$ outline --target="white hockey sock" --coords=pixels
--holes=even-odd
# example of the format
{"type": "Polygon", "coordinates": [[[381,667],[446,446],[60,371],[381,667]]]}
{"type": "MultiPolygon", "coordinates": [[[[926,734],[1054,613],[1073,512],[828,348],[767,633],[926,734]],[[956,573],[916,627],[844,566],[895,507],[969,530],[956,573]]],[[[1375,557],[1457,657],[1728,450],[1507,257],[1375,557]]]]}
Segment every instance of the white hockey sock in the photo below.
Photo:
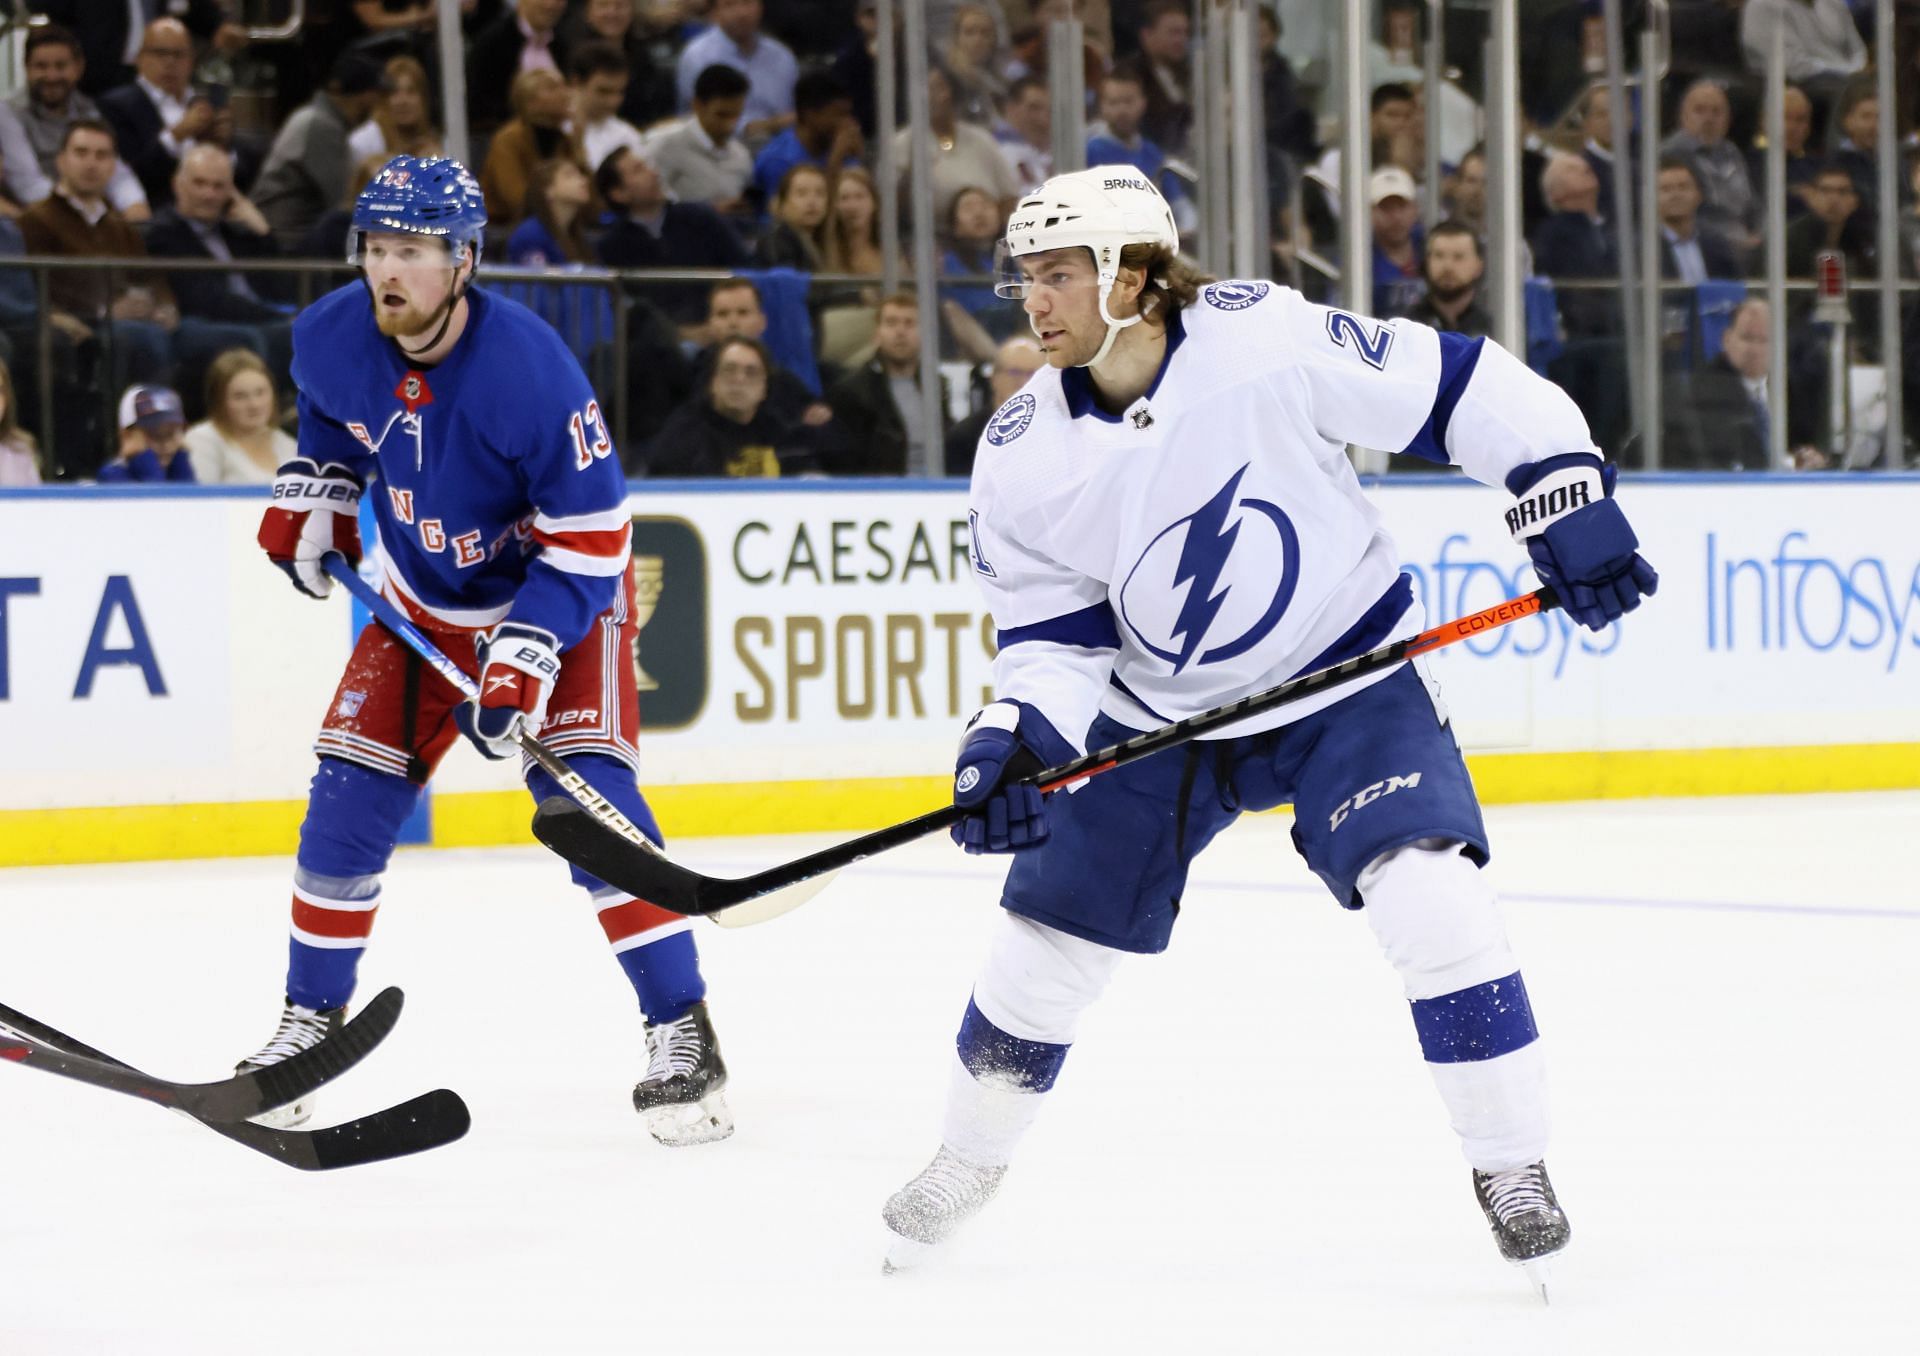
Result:
{"type": "Polygon", "coordinates": [[[968,1071],[956,1052],[951,1058],[949,1091],[941,1141],[959,1158],[982,1168],[1009,1164],[1014,1148],[1038,1116],[1046,1094],[1022,1087],[1012,1080],[990,1077],[983,1081],[968,1071]]]}
{"type": "Polygon", "coordinates": [[[1033,1122],[1076,1034],[1080,1015],[1100,995],[1123,954],[1008,912],[993,936],[952,1061],[943,1142],[959,1157],[978,1166],[1005,1166],[1016,1144],[1033,1122]]]}
{"type": "Polygon", "coordinates": [[[1358,882],[1368,920],[1404,985],[1431,1072],[1469,1163],[1480,1171],[1502,1171],[1543,1158],[1548,1135],[1545,1061],[1514,955],[1506,939],[1495,898],[1478,869],[1448,840],[1424,840],[1381,855],[1362,872],[1358,882]]]}

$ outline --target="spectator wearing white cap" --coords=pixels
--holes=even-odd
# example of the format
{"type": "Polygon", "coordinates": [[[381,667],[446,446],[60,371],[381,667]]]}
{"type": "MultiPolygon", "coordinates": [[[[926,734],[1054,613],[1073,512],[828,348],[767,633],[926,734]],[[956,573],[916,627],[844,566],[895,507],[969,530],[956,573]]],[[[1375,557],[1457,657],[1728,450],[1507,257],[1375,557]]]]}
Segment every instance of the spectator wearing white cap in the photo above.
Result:
{"type": "Polygon", "coordinates": [[[1404,315],[1424,297],[1427,288],[1423,268],[1424,238],[1418,217],[1417,187],[1410,172],[1398,166],[1385,166],[1373,172],[1369,185],[1373,238],[1372,287],[1372,314],[1384,318],[1404,315]]]}
{"type": "Polygon", "coordinates": [[[196,480],[191,459],[184,447],[186,424],[183,404],[177,392],[165,386],[136,384],[127,388],[119,403],[119,449],[116,457],[98,470],[99,483],[192,483],[196,480]]]}

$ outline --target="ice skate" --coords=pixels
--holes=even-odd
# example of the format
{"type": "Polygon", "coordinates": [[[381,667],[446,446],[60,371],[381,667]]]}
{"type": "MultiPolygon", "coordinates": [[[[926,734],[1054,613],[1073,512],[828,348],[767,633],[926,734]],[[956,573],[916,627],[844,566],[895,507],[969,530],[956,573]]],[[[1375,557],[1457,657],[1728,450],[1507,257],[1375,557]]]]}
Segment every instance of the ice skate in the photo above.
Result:
{"type": "MultiPolygon", "coordinates": [[[[236,1073],[244,1073],[278,1063],[317,1045],[335,1031],[346,1019],[346,1006],[325,1010],[317,1010],[294,1004],[290,999],[285,1000],[278,1027],[270,1040],[257,1052],[235,1065],[236,1073]]],[[[290,1129],[304,1124],[312,1115],[313,1097],[309,1095],[251,1118],[253,1123],[275,1129],[290,1129]]]]}
{"type": "Polygon", "coordinates": [[[703,1000],[674,1022],[646,1025],[649,1064],[646,1076],[633,1088],[633,1106],[642,1114],[649,1133],[660,1143],[675,1147],[723,1140],[734,1132],[734,1123],[722,1093],[728,1077],[703,1000]]]}
{"type": "Polygon", "coordinates": [[[1485,1213],[1503,1258],[1523,1269],[1543,1302],[1548,1302],[1548,1261],[1566,1248],[1570,1239],[1570,1225],[1558,1204],[1543,1161],[1515,1169],[1494,1173],[1472,1172],[1475,1194],[1485,1213]]]}
{"type": "Polygon", "coordinates": [[[930,1257],[964,1223],[973,1217],[994,1196],[1006,1172],[1006,1166],[981,1167],[962,1160],[943,1145],[929,1166],[888,1200],[882,1211],[887,1231],[887,1251],[882,1263],[884,1275],[912,1267],[930,1257]]]}

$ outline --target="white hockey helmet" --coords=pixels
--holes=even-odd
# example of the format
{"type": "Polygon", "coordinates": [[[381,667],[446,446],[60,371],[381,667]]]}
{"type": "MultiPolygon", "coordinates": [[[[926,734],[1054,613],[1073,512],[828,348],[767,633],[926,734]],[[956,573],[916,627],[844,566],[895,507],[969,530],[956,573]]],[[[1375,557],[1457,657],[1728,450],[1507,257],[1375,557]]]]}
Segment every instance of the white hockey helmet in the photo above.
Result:
{"type": "Polygon", "coordinates": [[[1105,340],[1087,366],[1093,366],[1105,357],[1119,331],[1141,320],[1141,313],[1118,321],[1108,312],[1108,300],[1117,275],[1122,250],[1129,245],[1164,245],[1176,252],[1179,247],[1178,229],[1165,198],[1146,175],[1129,164],[1097,167],[1054,176],[1019,202],[1009,218],[997,265],[996,294],[1006,299],[1024,298],[1029,286],[1018,264],[1020,256],[1082,246],[1092,253],[1098,276],[1100,315],[1108,327],[1105,340]]]}

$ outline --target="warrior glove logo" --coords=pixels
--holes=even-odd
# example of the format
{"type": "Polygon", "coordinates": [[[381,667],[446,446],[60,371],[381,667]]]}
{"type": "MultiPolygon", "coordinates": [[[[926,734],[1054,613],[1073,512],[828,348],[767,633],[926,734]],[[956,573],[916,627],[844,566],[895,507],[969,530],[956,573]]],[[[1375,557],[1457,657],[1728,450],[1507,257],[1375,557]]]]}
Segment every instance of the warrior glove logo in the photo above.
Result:
{"type": "Polygon", "coordinates": [[[1291,602],[1299,577],[1300,551],[1295,525],[1275,503],[1238,493],[1248,467],[1243,465],[1220,491],[1198,509],[1168,526],[1149,543],[1119,589],[1118,612],[1139,646],[1171,665],[1177,674],[1194,662],[1204,665],[1226,662],[1249,652],[1274,630],[1291,602]]]}
{"type": "Polygon", "coordinates": [[[1002,446],[1020,437],[1032,423],[1037,406],[1036,398],[1028,392],[1021,392],[1008,401],[989,421],[985,433],[987,441],[994,446],[1002,446]]]}

